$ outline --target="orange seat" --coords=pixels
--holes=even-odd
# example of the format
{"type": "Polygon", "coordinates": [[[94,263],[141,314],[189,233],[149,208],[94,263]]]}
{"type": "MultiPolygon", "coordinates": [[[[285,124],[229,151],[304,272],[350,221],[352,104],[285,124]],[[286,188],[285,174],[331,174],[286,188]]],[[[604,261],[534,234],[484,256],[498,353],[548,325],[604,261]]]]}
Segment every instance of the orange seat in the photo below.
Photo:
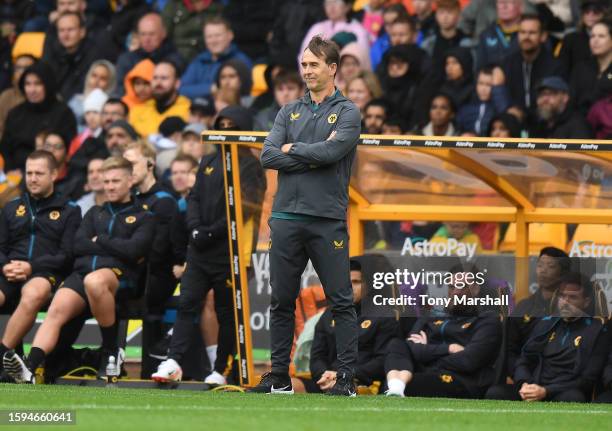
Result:
{"type": "MultiPolygon", "coordinates": [[[[567,230],[565,224],[535,223],[529,223],[529,253],[537,255],[542,248],[550,246],[565,250],[567,242],[567,230]]],[[[499,247],[499,251],[506,252],[514,252],[516,249],[516,224],[512,223],[506,232],[503,240],[499,247]]]]}
{"type": "Polygon", "coordinates": [[[16,40],[12,50],[12,58],[15,59],[20,56],[25,55],[31,55],[36,58],[41,58],[43,53],[43,49],[45,38],[45,33],[41,32],[24,32],[19,35],[16,40]]]}
{"type": "Polygon", "coordinates": [[[268,88],[265,78],[265,71],[268,65],[264,64],[258,64],[253,67],[252,72],[252,79],[253,85],[251,90],[251,94],[254,98],[266,92],[268,88]]]}
{"type": "Polygon", "coordinates": [[[571,242],[592,242],[603,245],[612,245],[612,224],[605,225],[599,224],[579,224],[576,229],[571,242]]]}

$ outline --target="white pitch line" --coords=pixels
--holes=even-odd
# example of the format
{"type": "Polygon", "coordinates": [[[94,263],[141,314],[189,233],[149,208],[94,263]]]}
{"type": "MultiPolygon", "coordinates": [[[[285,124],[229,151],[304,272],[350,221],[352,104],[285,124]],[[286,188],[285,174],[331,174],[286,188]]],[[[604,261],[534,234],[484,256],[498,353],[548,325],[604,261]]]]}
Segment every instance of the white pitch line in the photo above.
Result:
{"type": "MultiPolygon", "coordinates": [[[[130,411],[174,411],[178,410],[191,411],[276,411],[280,412],[287,411],[301,412],[306,411],[329,412],[338,413],[338,407],[314,407],[306,409],[302,407],[265,407],[241,406],[184,405],[168,406],[147,404],[140,406],[110,405],[96,404],[73,404],[71,405],[53,406],[53,410],[107,410],[130,411]]],[[[340,410],[351,412],[363,412],[386,413],[390,412],[423,413],[472,413],[489,414],[493,413],[502,414],[552,414],[611,415],[612,411],[603,410],[545,409],[492,409],[460,408],[445,407],[437,408],[411,407],[398,407],[394,406],[382,407],[361,407],[347,408],[343,406],[340,410]]],[[[0,409],[23,409],[14,405],[0,404],[0,409]]]]}

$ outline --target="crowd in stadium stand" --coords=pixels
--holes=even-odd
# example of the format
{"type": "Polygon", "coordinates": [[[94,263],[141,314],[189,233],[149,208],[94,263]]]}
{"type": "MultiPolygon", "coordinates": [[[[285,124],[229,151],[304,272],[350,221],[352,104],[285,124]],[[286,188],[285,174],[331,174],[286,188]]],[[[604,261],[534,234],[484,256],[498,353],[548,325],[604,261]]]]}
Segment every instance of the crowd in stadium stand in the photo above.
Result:
{"type": "MultiPolygon", "coordinates": [[[[159,381],[180,381],[192,334],[202,332],[210,365],[205,381],[214,386],[236,381],[234,327],[222,168],[217,148],[199,141],[202,130],[270,130],[281,107],[300,98],[306,90],[299,71],[299,58],[313,35],[324,35],[341,48],[335,86],[361,110],[363,134],[604,139],[612,138],[612,3],[608,0],[100,0],[4,0],[0,2],[0,253],[0,310],[11,312],[0,346],[2,380],[33,382],[36,368],[45,362],[49,381],[62,372],[86,316],[94,316],[101,328],[102,346],[96,357],[73,359],[95,364],[101,378],[107,376],[110,358],[120,368],[116,303],[146,293],[146,309],[155,319],[150,350],[157,362],[142,371],[159,381]],[[37,311],[48,307],[47,317],[38,329],[27,360],[14,351],[35,322],[37,311]],[[168,324],[162,316],[179,280],[183,281],[176,320],[168,324]]],[[[537,293],[516,307],[520,312],[509,327],[509,360],[500,367],[508,385],[494,385],[502,333],[498,315],[462,309],[461,317],[400,323],[360,318],[358,380],[364,385],[382,381],[389,395],[440,396],[534,400],[589,401],[596,388],[602,400],[612,401],[612,357],[606,324],[587,316],[575,320],[537,319],[553,306],[595,316],[596,291],[564,263],[567,255],[559,249],[544,249],[538,261],[553,258],[539,274],[537,293]]],[[[487,224],[406,222],[384,227],[372,222],[365,227],[367,249],[409,236],[445,240],[451,237],[487,249],[494,238],[487,224]]],[[[310,359],[311,379],[293,379],[297,391],[324,392],[334,385],[333,318],[324,313],[316,326],[310,359]]],[[[261,202],[267,182],[262,168],[251,153],[242,153],[240,168],[249,181],[243,198],[261,202]]],[[[361,284],[361,263],[352,261],[354,284],[361,284]]],[[[479,291],[451,291],[449,295],[479,295],[479,291]]]]}

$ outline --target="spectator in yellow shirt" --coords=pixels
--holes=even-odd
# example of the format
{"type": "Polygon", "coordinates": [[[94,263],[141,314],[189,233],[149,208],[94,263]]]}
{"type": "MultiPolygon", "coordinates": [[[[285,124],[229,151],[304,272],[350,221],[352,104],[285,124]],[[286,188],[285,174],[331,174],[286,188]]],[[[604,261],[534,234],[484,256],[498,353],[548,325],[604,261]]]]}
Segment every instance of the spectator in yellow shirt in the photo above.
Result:
{"type": "Polygon", "coordinates": [[[147,137],[151,134],[158,133],[159,126],[164,119],[173,116],[181,117],[186,122],[189,116],[190,100],[187,98],[178,94],[178,89],[180,85],[180,81],[177,67],[171,62],[162,61],[155,66],[151,83],[152,87],[152,98],[144,103],[135,106],[130,110],[129,117],[129,122],[141,136],[147,137]]]}

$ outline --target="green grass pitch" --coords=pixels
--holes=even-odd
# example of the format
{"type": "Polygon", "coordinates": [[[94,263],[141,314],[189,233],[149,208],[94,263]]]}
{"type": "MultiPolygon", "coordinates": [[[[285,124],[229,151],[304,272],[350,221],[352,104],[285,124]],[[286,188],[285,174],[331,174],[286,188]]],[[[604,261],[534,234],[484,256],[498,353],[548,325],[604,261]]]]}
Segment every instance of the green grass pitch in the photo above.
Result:
{"type": "MultiPolygon", "coordinates": [[[[160,390],[110,389],[44,385],[34,386],[1,384],[0,389],[0,410],[6,415],[6,410],[17,409],[51,410],[68,409],[76,411],[76,426],[46,426],[42,429],[91,430],[117,431],[122,430],[180,430],[201,429],[218,431],[227,430],[272,430],[295,431],[302,430],[325,431],[346,430],[350,431],[367,430],[481,430],[494,431],[517,430],[609,430],[612,423],[612,405],[504,402],[417,398],[391,399],[380,396],[363,396],[351,399],[312,395],[279,396],[236,393],[220,393],[160,390]]],[[[0,429],[40,429],[40,427],[0,425],[0,429]]]]}

